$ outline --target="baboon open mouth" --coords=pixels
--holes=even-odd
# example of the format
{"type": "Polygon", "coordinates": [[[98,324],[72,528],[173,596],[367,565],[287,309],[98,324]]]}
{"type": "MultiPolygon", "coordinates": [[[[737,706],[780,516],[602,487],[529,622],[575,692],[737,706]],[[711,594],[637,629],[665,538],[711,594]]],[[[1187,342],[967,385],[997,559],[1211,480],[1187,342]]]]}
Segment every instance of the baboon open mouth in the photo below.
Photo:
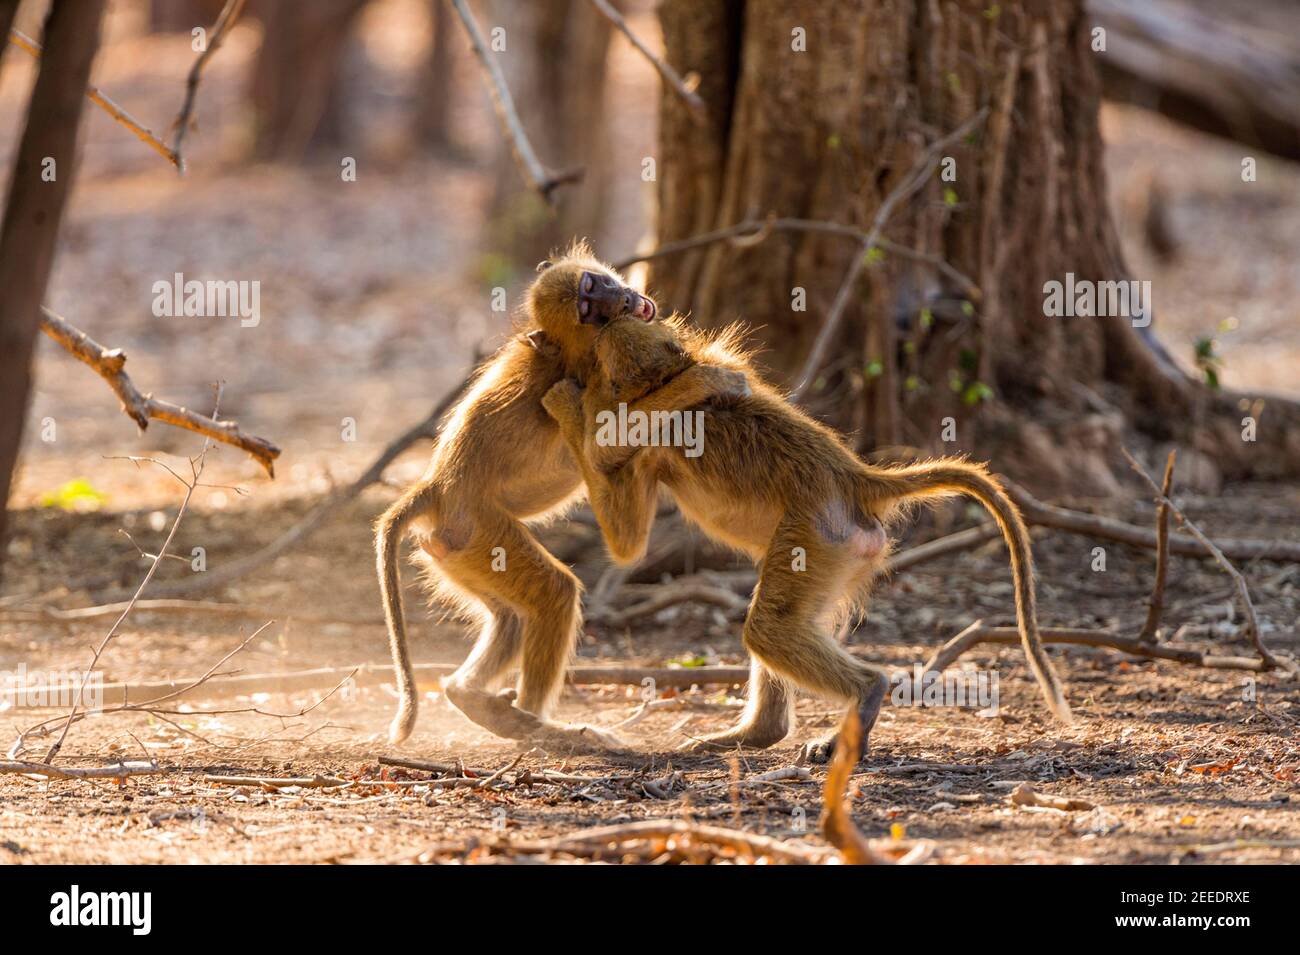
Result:
{"type": "Polygon", "coordinates": [[[604,325],[614,318],[624,315],[630,315],[646,322],[652,321],[657,316],[657,308],[652,300],[621,284],[609,276],[591,272],[583,272],[579,280],[577,308],[579,321],[585,324],[604,325]]]}

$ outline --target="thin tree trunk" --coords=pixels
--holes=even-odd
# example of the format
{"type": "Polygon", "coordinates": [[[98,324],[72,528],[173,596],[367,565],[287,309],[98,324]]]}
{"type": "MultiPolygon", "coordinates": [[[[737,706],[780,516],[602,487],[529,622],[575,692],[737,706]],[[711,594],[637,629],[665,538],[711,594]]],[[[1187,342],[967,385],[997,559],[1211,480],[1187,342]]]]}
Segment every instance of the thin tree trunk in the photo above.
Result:
{"type": "Polygon", "coordinates": [[[309,3],[293,3],[282,0],[270,0],[257,6],[264,25],[262,46],[254,64],[251,94],[256,118],[254,156],[263,160],[299,161],[308,153],[323,146],[341,144],[347,132],[345,90],[342,81],[342,64],[353,22],[367,0],[313,0],[309,3]]]}
{"type": "Polygon", "coordinates": [[[446,150],[454,144],[450,126],[451,106],[455,99],[455,85],[456,67],[454,35],[457,28],[446,0],[430,0],[429,7],[432,33],[429,52],[422,70],[418,86],[415,116],[413,123],[415,138],[426,147],[446,150]]]}
{"type": "MultiPolygon", "coordinates": [[[[98,45],[104,0],[55,0],[46,19],[43,40],[45,50],[28,108],[26,123],[15,162],[0,234],[0,366],[0,504],[6,506],[21,442],[31,384],[31,359],[46,288],[54,257],[59,226],[72,184],[79,124],[92,64],[98,45]]],[[[7,509],[0,505],[0,569],[2,574],[7,537],[7,509]]],[[[15,3],[0,4],[0,19],[7,37],[15,3]]]]}

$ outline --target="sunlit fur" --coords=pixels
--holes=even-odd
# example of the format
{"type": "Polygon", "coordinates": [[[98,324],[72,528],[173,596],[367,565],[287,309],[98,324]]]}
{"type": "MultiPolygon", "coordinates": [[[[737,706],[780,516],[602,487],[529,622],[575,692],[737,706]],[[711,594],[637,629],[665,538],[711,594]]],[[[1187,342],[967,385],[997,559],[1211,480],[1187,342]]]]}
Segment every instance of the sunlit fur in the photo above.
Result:
{"type": "MultiPolygon", "coordinates": [[[[859,711],[866,739],[888,684],[883,673],[847,653],[830,635],[846,614],[861,608],[889,550],[885,532],[908,502],[964,493],[981,501],[995,517],[1010,548],[1019,629],[1030,664],[1054,715],[1067,722],[1071,715],[1059,682],[1043,650],[1037,624],[1029,536],[1017,509],[984,466],[953,457],[894,467],[874,467],[857,458],[837,433],[799,410],[755,372],[738,327],[705,334],[672,316],[661,327],[674,331],[697,376],[713,366],[741,374],[748,386],[705,403],[703,454],[689,459],[678,450],[601,447],[593,440],[595,415],[621,400],[603,366],[616,366],[625,378],[627,361],[609,361],[607,343],[598,340],[596,350],[603,360],[582,392],[571,382],[558,383],[544,399],[582,468],[592,506],[615,560],[635,561],[643,552],[655,510],[655,487],[661,483],[673,495],[682,513],[710,536],[747,554],[760,566],[760,576],[742,636],[754,662],[750,702],[738,727],[705,739],[705,744],[766,746],[784,737],[789,729],[790,683],[853,704],[859,711]]],[[[644,331],[626,322],[616,345],[641,362],[644,381],[659,380],[652,356],[663,353],[662,330],[644,331]]],[[[832,752],[833,737],[809,745],[808,757],[823,760],[832,752]]]]}
{"type": "Polygon", "coordinates": [[[521,738],[542,735],[574,742],[617,742],[594,729],[551,724],[546,718],[561,687],[564,669],[576,641],[581,586],[571,571],[541,547],[527,527],[560,513],[582,494],[580,475],[553,421],[542,409],[541,399],[555,382],[572,378],[584,381],[591,372],[597,328],[579,323],[575,306],[581,273],[599,270],[626,284],[623,278],[593,257],[586,244],[576,244],[546,264],[531,287],[514,336],[485,363],[443,424],[427,471],[376,523],[376,546],[379,577],[400,696],[399,710],[389,731],[394,743],[408,737],[416,720],[418,695],[412,672],[403,617],[398,559],[401,540],[408,528],[414,536],[434,600],[480,624],[480,637],[465,664],[446,682],[447,697],[474,720],[499,735],[521,738]],[[493,692],[506,672],[518,663],[521,671],[516,700],[493,692]]]}

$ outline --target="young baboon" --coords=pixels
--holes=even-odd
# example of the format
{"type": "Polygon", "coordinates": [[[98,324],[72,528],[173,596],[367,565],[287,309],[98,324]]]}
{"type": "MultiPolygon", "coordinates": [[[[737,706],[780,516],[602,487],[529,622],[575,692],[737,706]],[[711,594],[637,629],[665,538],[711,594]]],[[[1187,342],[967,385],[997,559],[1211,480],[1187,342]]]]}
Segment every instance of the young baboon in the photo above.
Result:
{"type": "MultiPolygon", "coordinates": [[[[515,738],[547,737],[579,744],[617,745],[617,740],[594,729],[547,722],[578,630],[580,584],[572,572],[541,547],[527,525],[554,515],[581,495],[580,474],[552,419],[542,410],[541,399],[558,380],[588,378],[595,362],[593,348],[599,329],[616,317],[644,325],[657,319],[657,307],[581,246],[545,265],[528,292],[523,321],[517,333],[480,369],[467,393],[447,416],[424,476],[384,513],[375,526],[378,572],[400,695],[399,709],[389,731],[394,743],[409,736],[417,715],[417,692],[408,652],[399,581],[398,554],[402,533],[411,528],[434,593],[481,623],[481,633],[467,660],[446,682],[446,696],[470,718],[498,735],[515,738]],[[522,672],[516,689],[495,693],[499,679],[518,661],[522,672]]],[[[682,373],[634,405],[646,413],[685,409],[714,394],[745,387],[742,377],[729,370],[686,363],[672,366],[682,373]]],[[[664,363],[667,357],[654,349],[646,354],[646,361],[664,363]]]]}
{"type": "MultiPolygon", "coordinates": [[[[603,359],[583,391],[572,379],[556,383],[543,400],[581,466],[591,502],[614,558],[627,563],[642,555],[655,511],[656,484],[667,487],[684,515],[711,536],[748,554],[761,570],[743,632],[743,641],[751,656],[750,697],[739,725],[696,742],[695,746],[770,746],[789,733],[793,685],[849,702],[860,711],[863,752],[889,683],[884,673],[848,654],[831,636],[835,620],[862,606],[888,552],[887,528],[905,502],[965,493],[979,500],[995,516],[1010,549],[1018,623],[1026,656],[1054,715],[1066,722],[1071,716],[1062,688],[1042,647],[1037,624],[1030,538],[1018,511],[986,467],[953,457],[894,467],[875,467],[858,460],[837,434],[793,406],[754,371],[736,328],[711,336],[692,329],[674,315],[654,333],[672,330],[695,369],[713,365],[744,373],[750,393],[715,405],[705,412],[703,453],[694,458],[678,453],[596,442],[594,417],[620,399],[608,368],[627,376],[627,360],[642,361],[658,352],[635,347],[643,333],[628,322],[620,338],[598,338],[597,353],[603,359]]],[[[834,750],[834,734],[806,745],[805,757],[824,762],[834,750]]],[[[658,381],[661,369],[644,365],[641,377],[658,381]]]]}

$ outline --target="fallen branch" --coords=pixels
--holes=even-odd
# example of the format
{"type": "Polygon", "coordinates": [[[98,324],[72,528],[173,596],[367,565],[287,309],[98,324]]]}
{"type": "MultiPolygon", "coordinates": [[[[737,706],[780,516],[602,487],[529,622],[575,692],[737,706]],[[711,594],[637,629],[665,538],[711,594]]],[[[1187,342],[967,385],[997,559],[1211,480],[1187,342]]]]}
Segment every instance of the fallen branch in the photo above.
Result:
{"type": "Polygon", "coordinates": [[[827,841],[838,850],[847,864],[856,865],[891,864],[893,860],[876,853],[853,822],[849,813],[846,798],[847,787],[860,751],[862,728],[856,710],[851,709],[840,725],[835,752],[828,770],[823,791],[824,797],[823,813],[821,823],[823,834],[827,841]]]}
{"type": "MultiPolygon", "coordinates": [[[[1168,527],[1169,509],[1163,501],[1157,507],[1156,519],[1157,551],[1155,576],[1148,604],[1148,614],[1137,639],[1144,642],[1156,642],[1157,632],[1164,605],[1164,597],[1168,568],[1168,527]]],[[[1176,460],[1176,450],[1170,450],[1168,454],[1162,484],[1160,491],[1162,498],[1168,498],[1171,490],[1173,472],[1176,460]]]]}
{"type": "MultiPolygon", "coordinates": [[[[178,154],[171,150],[151,131],[136,120],[120,106],[96,87],[92,85],[86,88],[86,96],[117,122],[126,127],[140,139],[173,164],[179,168],[180,160],[178,154]]],[[[43,52],[40,44],[17,29],[11,29],[9,33],[9,42],[39,61],[43,52]]]]}
{"type": "Polygon", "coordinates": [[[1096,808],[1096,804],[1083,800],[1041,794],[1035,791],[1029,783],[1025,782],[1018,785],[1008,797],[1011,804],[1016,806],[1054,809],[1064,812],[1089,811],[1096,808]]]}
{"type": "Polygon", "coordinates": [[[703,100],[676,71],[634,34],[621,14],[606,0],[591,0],[592,5],[617,29],[626,37],[636,50],[642,54],[658,71],[666,84],[686,103],[693,118],[698,122],[704,122],[707,118],[707,107],[703,100]]]}
{"type": "Polygon", "coordinates": [[[483,70],[494,107],[518,164],[525,177],[548,204],[553,203],[553,193],[560,186],[578,181],[584,175],[581,168],[557,174],[549,173],[535,153],[519,118],[503,74],[489,52],[478,26],[465,0],[450,0],[453,9],[463,24],[474,54],[483,70]]]}
{"type": "MultiPolygon", "coordinates": [[[[101,703],[106,707],[121,703],[131,709],[142,709],[149,705],[125,703],[130,699],[163,694],[165,699],[174,699],[203,687],[205,699],[265,693],[292,693],[336,684],[341,680],[353,687],[376,686],[394,682],[393,666],[360,664],[354,667],[332,667],[289,672],[217,677],[195,680],[148,681],[136,683],[107,683],[98,688],[101,703]]],[[[643,667],[596,666],[571,668],[566,675],[567,682],[576,685],[642,685],[649,679],[659,688],[689,688],[696,685],[741,685],[749,679],[748,667],[647,668],[643,667]]],[[[459,664],[414,664],[417,679],[425,681],[440,679],[455,672],[459,664]]],[[[29,690],[19,687],[0,690],[0,704],[22,700],[29,690]]],[[[50,695],[76,693],[75,685],[41,687],[50,695]]],[[[149,703],[156,703],[158,698],[150,698],[149,703]]]]}
{"type": "Polygon", "coordinates": [[[1133,470],[1143,478],[1156,495],[1157,504],[1169,511],[1200,543],[1211,555],[1222,570],[1230,576],[1235,584],[1246,620],[1246,630],[1256,650],[1269,669],[1279,668],[1283,666],[1268,650],[1263,644],[1256,614],[1245,578],[1210,539],[1175,506],[1145,470],[1126,449],[1121,449],[1133,470]]]}
{"type": "Polygon", "coordinates": [[[538,852],[558,852],[587,855],[599,855],[625,843],[659,839],[679,841],[684,839],[705,845],[720,846],[757,858],[766,857],[793,864],[821,864],[834,857],[833,850],[810,846],[800,846],[793,842],[721,827],[695,824],[678,820],[647,820],[639,822],[600,827],[535,843],[530,848],[538,852]]]}
{"type": "MultiPolygon", "coordinates": [[[[1158,548],[1158,536],[1155,530],[1135,526],[1126,522],[1044,503],[1016,483],[1002,479],[1008,494],[1019,508],[1028,523],[1076,534],[1120,542],[1131,546],[1153,549],[1158,548]]],[[[1218,543],[1219,550],[1229,558],[1239,560],[1265,559],[1270,560],[1300,562],[1300,543],[1278,540],[1223,538],[1218,543]]],[[[1205,548],[1193,535],[1171,534],[1169,538],[1169,553],[1181,556],[1205,556],[1205,548]]]]}
{"type": "Polygon", "coordinates": [[[208,36],[206,47],[195,60],[187,79],[185,100],[174,124],[176,133],[172,151],[178,172],[185,173],[185,165],[182,153],[182,144],[191,122],[191,116],[195,104],[201,73],[207,61],[218,49],[226,34],[242,13],[246,0],[227,0],[208,36]]]}
{"type": "MultiPolygon", "coordinates": [[[[173,475],[184,484],[186,490],[168,534],[132,597],[126,604],[110,629],[95,649],[91,660],[77,685],[73,703],[57,739],[46,754],[44,762],[51,763],[58,754],[72,726],[77,720],[78,712],[83,700],[85,687],[104,652],[152,579],[174,539],[194,493],[198,486],[205,465],[206,455],[211,445],[206,436],[197,458],[190,460],[192,480],[186,481],[173,471],[173,475]]],[[[222,388],[218,385],[214,405],[214,415],[218,412],[222,388]]],[[[25,733],[17,740],[20,745],[25,733]]],[[[82,341],[89,341],[83,334],[82,341]]],[[[120,362],[117,371],[121,372],[120,362]]]]}
{"type": "MultiPolygon", "coordinates": [[[[250,605],[210,601],[194,601],[174,599],[142,599],[135,602],[136,613],[199,614],[236,618],[266,618],[289,619],[305,623],[341,623],[351,625],[384,625],[382,615],[356,616],[328,614],[306,614],[250,605]]],[[[67,609],[47,607],[22,607],[0,608],[0,619],[47,622],[68,625],[115,617],[125,609],[129,602],[123,601],[96,606],[67,609]]]]}
{"type": "Polygon", "coordinates": [[[208,417],[180,406],[140,393],[124,370],[126,355],[119,349],[108,350],[47,308],[42,306],[41,329],[75,357],[90,367],[105,380],[121,402],[123,411],[144,431],[151,418],[239,448],[249,454],[263,466],[269,476],[274,477],[274,461],[281,453],[279,448],[265,439],[243,434],[235,422],[208,417]]]}
{"type": "MultiPolygon", "coordinates": [[[[352,785],[352,781],[318,774],[310,778],[265,777],[249,776],[228,776],[208,774],[203,777],[205,782],[214,783],[239,788],[250,787],[275,790],[292,787],[307,788],[335,788],[352,785]]],[[[381,781],[374,785],[383,785],[381,781]]]]}
{"type": "MultiPolygon", "coordinates": [[[[1212,655],[1198,650],[1151,643],[1094,629],[1048,628],[1041,631],[1043,644],[1061,644],[1115,649],[1137,657],[1166,660],[1208,668],[1264,672],[1275,666],[1261,659],[1212,655]]],[[[1020,645],[1019,630],[1013,627],[985,627],[976,622],[948,641],[925,663],[924,672],[941,672],[972,647],[981,643],[1020,645]]]]}
{"type": "Polygon", "coordinates": [[[972,549],[988,541],[1001,538],[1001,533],[996,524],[990,522],[947,535],[918,545],[888,556],[885,565],[886,572],[895,572],[906,569],[935,558],[972,549]]]}
{"type": "Polygon", "coordinates": [[[153,775],[162,775],[167,771],[152,762],[132,762],[100,767],[56,767],[47,762],[14,761],[0,763],[0,774],[34,775],[62,779],[123,779],[130,776],[153,775]]]}
{"type": "Polygon", "coordinates": [[[612,626],[622,626],[633,620],[652,615],[668,607],[685,602],[712,604],[728,611],[736,612],[746,610],[749,601],[730,590],[724,588],[696,582],[685,583],[671,582],[657,588],[658,592],[646,600],[621,610],[607,611],[589,615],[590,620],[612,626]]]}

